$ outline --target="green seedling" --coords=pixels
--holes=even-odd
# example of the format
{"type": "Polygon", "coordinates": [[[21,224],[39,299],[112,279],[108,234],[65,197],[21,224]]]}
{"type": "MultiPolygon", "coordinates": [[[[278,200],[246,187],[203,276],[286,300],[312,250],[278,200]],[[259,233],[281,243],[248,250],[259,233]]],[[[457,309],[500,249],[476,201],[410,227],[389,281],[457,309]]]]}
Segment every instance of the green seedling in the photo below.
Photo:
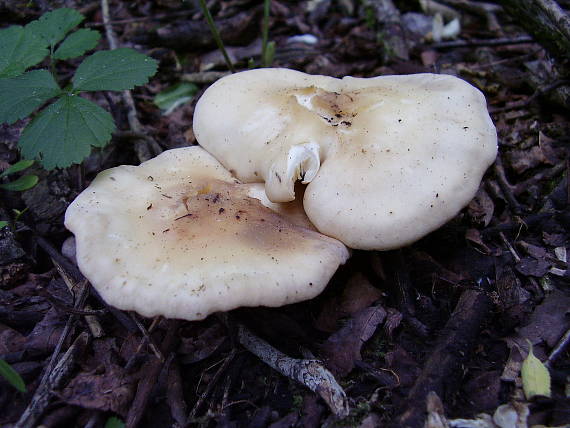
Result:
{"type": "Polygon", "coordinates": [[[199,0],[199,4],[202,11],[215,41],[223,56],[227,66],[229,70],[233,73],[236,71],[230,59],[220,35],[212,16],[207,5],[205,0],[199,0]]]}
{"type": "Polygon", "coordinates": [[[181,82],[158,93],[154,98],[155,105],[161,109],[164,115],[168,115],[174,111],[178,107],[192,100],[194,96],[198,91],[198,87],[194,84],[186,82],[181,82]]]}
{"type": "Polygon", "coordinates": [[[79,57],[95,47],[100,37],[99,32],[88,29],[82,29],[72,32],[84,19],[83,15],[73,9],[63,8],[48,13],[25,26],[13,26],[0,31],[0,123],[11,124],[20,119],[25,119],[52,99],[56,100],[43,108],[24,129],[18,142],[23,156],[29,159],[38,159],[44,168],[49,169],[80,163],[90,154],[92,147],[102,147],[110,141],[115,125],[111,115],[96,104],[80,96],[81,92],[98,91],[119,91],[132,89],[136,86],[145,84],[157,69],[157,63],[154,59],[128,48],[97,52],[86,57],[79,65],[70,81],[61,81],[56,72],[58,61],[79,57]],[[49,69],[26,70],[44,61],[47,56],[49,69]]]}
{"type": "Polygon", "coordinates": [[[275,53],[275,41],[268,41],[269,25],[269,17],[271,2],[271,0],[264,0],[264,11],[262,25],[262,48],[261,61],[262,67],[270,67],[273,61],[275,53]]]}
{"type": "Polygon", "coordinates": [[[125,426],[124,422],[120,419],[116,417],[113,416],[113,417],[108,418],[105,424],[105,428],[124,428],[125,426]]]}
{"type": "MultiPolygon", "coordinates": [[[[0,183],[0,189],[12,191],[24,191],[29,189],[35,186],[38,181],[38,177],[35,175],[24,175],[13,181],[5,183],[0,183]]],[[[10,175],[24,170],[28,168],[33,165],[34,161],[32,160],[21,160],[8,168],[0,174],[0,179],[1,179],[10,175]]]]}
{"type": "Polygon", "coordinates": [[[22,393],[26,392],[26,387],[24,382],[20,375],[6,362],[2,359],[0,359],[0,375],[5,379],[15,388],[22,393]]]}

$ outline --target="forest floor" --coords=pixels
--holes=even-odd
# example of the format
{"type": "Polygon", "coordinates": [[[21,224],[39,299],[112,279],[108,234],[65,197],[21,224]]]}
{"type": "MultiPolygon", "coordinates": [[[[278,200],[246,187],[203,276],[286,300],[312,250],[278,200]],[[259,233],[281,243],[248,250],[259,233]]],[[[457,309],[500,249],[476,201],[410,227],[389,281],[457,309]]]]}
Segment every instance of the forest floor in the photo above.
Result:
{"type": "MultiPolygon", "coordinates": [[[[62,224],[67,205],[104,169],[123,164],[137,164],[166,150],[196,144],[191,128],[195,103],[206,87],[228,71],[196,1],[109,1],[110,13],[119,46],[136,48],[160,61],[159,71],[148,84],[131,91],[145,138],[131,129],[122,93],[96,93],[90,98],[112,113],[119,129],[108,146],[92,153],[81,166],[49,171],[31,167],[40,178],[38,185],[23,192],[0,191],[0,218],[13,223],[0,231],[0,357],[23,377],[27,391],[21,394],[0,377],[0,426],[90,427],[133,426],[275,427],[477,426],[457,419],[476,419],[482,427],[562,426],[570,423],[570,286],[567,254],[570,243],[569,124],[568,82],[559,79],[556,60],[495,3],[441,1],[444,23],[457,16],[461,30],[450,39],[434,41],[434,13],[414,1],[331,0],[271,1],[269,40],[275,42],[273,66],[338,77],[349,75],[361,77],[429,72],[450,74],[463,78],[484,92],[499,138],[499,156],[486,175],[474,200],[453,220],[420,241],[400,250],[384,252],[355,251],[318,299],[279,308],[244,308],[197,322],[147,318],[109,308],[92,293],[62,247],[71,235],[62,224]],[[293,358],[317,357],[335,376],[347,397],[349,416],[339,419],[318,394],[272,369],[240,344],[237,330],[246,325],[254,335],[293,358]],[[534,354],[550,369],[552,396],[527,399],[522,391],[521,366],[531,342],[534,354]],[[183,81],[197,85],[192,99],[165,115],[152,101],[156,95],[183,81]],[[499,422],[514,416],[518,423],[499,422]]],[[[260,66],[262,3],[249,0],[215,0],[207,2],[237,70],[260,66]]],[[[103,33],[97,49],[107,49],[100,1],[0,1],[0,26],[23,25],[55,7],[72,7],[87,16],[83,26],[103,33]]],[[[19,160],[17,141],[27,120],[0,126],[0,171],[19,160]]],[[[72,69],[78,62],[71,61],[62,67],[72,69]]]]}

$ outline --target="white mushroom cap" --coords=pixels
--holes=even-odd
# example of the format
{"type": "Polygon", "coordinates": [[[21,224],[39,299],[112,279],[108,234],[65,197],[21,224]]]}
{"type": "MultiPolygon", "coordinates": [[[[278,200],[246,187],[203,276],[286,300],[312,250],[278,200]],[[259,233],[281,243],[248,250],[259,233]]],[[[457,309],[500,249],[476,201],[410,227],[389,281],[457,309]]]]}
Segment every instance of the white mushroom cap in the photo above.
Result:
{"type": "Polygon", "coordinates": [[[264,181],[268,199],[278,202],[291,200],[295,196],[293,184],[299,179],[308,184],[304,196],[304,208],[309,218],[319,231],[340,240],[352,248],[387,250],[407,245],[439,227],[456,215],[474,196],[485,171],[496,157],[497,136],[481,92],[461,79],[446,75],[423,74],[402,76],[383,76],[369,79],[346,77],[342,79],[309,75],[288,69],[261,69],[239,73],[223,78],[208,89],[199,101],[194,115],[194,132],[200,144],[243,181],[264,181]]]}
{"type": "MultiPolygon", "coordinates": [[[[209,154],[198,146],[168,151],[139,166],[122,166],[101,172],[87,189],[70,205],[66,213],[65,226],[75,234],[77,242],[77,260],[80,269],[109,304],[125,310],[134,310],[145,316],[163,315],[167,317],[195,320],[204,318],[210,313],[229,310],[241,306],[279,306],[312,298],[321,292],[340,264],[350,256],[345,246],[338,241],[297,225],[267,208],[254,196],[259,193],[258,185],[240,184],[209,154]]],[[[308,222],[290,207],[294,221],[302,223],[308,222]]]]}

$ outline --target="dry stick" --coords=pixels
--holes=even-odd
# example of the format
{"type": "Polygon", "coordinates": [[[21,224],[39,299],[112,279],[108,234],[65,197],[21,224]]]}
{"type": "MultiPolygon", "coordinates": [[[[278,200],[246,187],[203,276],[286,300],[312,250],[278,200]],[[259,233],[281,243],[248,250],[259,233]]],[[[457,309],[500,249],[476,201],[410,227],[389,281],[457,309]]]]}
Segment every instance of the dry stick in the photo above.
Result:
{"type": "Polygon", "coordinates": [[[532,37],[528,36],[517,36],[519,37],[505,38],[483,39],[460,40],[435,43],[425,46],[436,49],[455,48],[468,47],[491,46],[509,45],[518,44],[533,43],[534,41],[532,37]]]}
{"type": "Polygon", "coordinates": [[[244,325],[238,325],[238,340],[246,349],[258,357],[265,363],[282,374],[304,385],[311,390],[319,394],[327,404],[331,410],[337,417],[343,418],[349,415],[348,401],[345,393],[330,371],[325,368],[318,360],[297,359],[289,357],[254,335],[244,325]]]}
{"type": "Polygon", "coordinates": [[[57,363],[52,370],[47,371],[35,392],[30,403],[14,427],[17,428],[30,428],[36,426],[38,421],[47,407],[54,390],[58,389],[64,379],[72,370],[77,354],[88,343],[88,334],[85,332],[80,335],[77,338],[67,351],[57,363]]]}
{"type": "MultiPolygon", "coordinates": [[[[80,282],[86,279],[85,278],[76,266],[66,258],[57,250],[44,238],[36,233],[34,237],[37,244],[49,255],[51,259],[56,261],[67,273],[76,282],[80,282]]],[[[121,311],[107,304],[93,287],[89,287],[90,294],[94,297],[109,310],[109,311],[123,326],[127,331],[132,332],[136,331],[137,327],[127,315],[121,311]]]]}
{"type": "Polygon", "coordinates": [[[205,84],[209,84],[213,83],[221,78],[231,74],[231,72],[209,71],[203,71],[205,72],[190,73],[186,73],[181,76],[181,80],[194,83],[205,84]]]}
{"type": "Polygon", "coordinates": [[[402,427],[410,427],[423,426],[425,418],[425,403],[429,392],[433,391],[442,397],[453,392],[453,389],[458,387],[457,376],[463,364],[471,353],[482,323],[487,317],[492,307],[491,301],[484,293],[470,289],[463,292],[450,318],[446,324],[434,349],[409,394],[405,403],[406,409],[399,415],[397,426],[402,427]]]}
{"type": "Polygon", "coordinates": [[[514,214],[519,215],[523,212],[520,204],[517,200],[514,194],[514,190],[512,185],[508,181],[502,162],[501,157],[497,156],[496,160],[493,167],[498,184],[505,197],[505,198],[514,214]]]}
{"type": "MultiPolygon", "coordinates": [[[[122,92],[123,99],[127,108],[127,117],[130,129],[134,132],[144,137],[140,140],[145,145],[135,144],[135,149],[140,162],[143,162],[153,157],[152,150],[155,155],[159,154],[162,150],[156,141],[150,137],[144,134],[143,128],[138,119],[136,106],[130,90],[126,90],[122,92]]],[[[103,18],[103,22],[107,39],[111,50],[117,49],[118,45],[116,39],[111,23],[109,9],[108,0],[101,0],[101,6],[103,18]]]]}
{"type": "Polygon", "coordinates": [[[143,334],[143,339],[135,352],[138,353],[144,344],[148,342],[150,348],[157,358],[163,363],[166,361],[163,355],[155,344],[150,335],[149,332],[151,332],[156,326],[160,317],[155,317],[148,331],[143,324],[142,324],[134,313],[130,314],[132,320],[134,321],[139,330],[143,334]]]}
{"type": "Polygon", "coordinates": [[[566,86],[570,85],[570,81],[561,79],[554,82],[543,87],[538,88],[532,95],[525,99],[520,101],[515,102],[503,107],[495,107],[490,109],[490,113],[493,114],[527,107],[539,97],[559,88],[559,87],[566,86]]]}
{"type": "MultiPolygon", "coordinates": [[[[146,364],[140,371],[145,374],[138,384],[136,394],[126,418],[126,428],[133,428],[137,426],[142,418],[146,409],[152,391],[156,383],[156,381],[162,369],[164,362],[157,359],[153,359],[146,364]]],[[[167,322],[166,335],[161,346],[161,355],[170,354],[171,349],[174,345],[178,331],[178,321],[171,320],[167,322]]]]}
{"type": "Polygon", "coordinates": [[[176,353],[172,352],[169,356],[166,366],[168,367],[167,384],[167,401],[170,408],[172,418],[181,427],[187,426],[186,425],[187,406],[184,398],[183,383],[179,365],[175,358],[176,358],[176,353]]]}
{"type": "Polygon", "coordinates": [[[233,349],[224,360],[222,364],[208,384],[204,391],[199,397],[189,415],[187,419],[187,423],[193,422],[205,401],[211,393],[214,387],[221,376],[225,372],[227,368],[234,358],[237,353],[235,349],[233,349]]]}
{"type": "MultiPolygon", "coordinates": [[[[501,239],[505,245],[508,249],[516,263],[518,263],[522,260],[517,251],[507,239],[503,232],[500,232],[499,235],[501,239]]],[[[544,294],[536,279],[531,276],[527,277],[532,286],[534,291],[536,295],[541,296],[544,294]]]]}
{"type": "MultiPolygon", "coordinates": [[[[82,294],[84,291],[84,289],[89,287],[88,282],[86,279],[80,282],[75,282],[65,271],[62,266],[57,263],[53,258],[51,262],[55,265],[58,272],[64,281],[67,286],[70,292],[74,297],[77,293],[82,294]]],[[[98,338],[104,336],[104,331],[101,325],[96,317],[92,315],[85,315],[85,320],[90,330],[93,337],[98,338]]],[[[89,305],[85,305],[85,310],[93,310],[89,305]]]]}
{"type": "Polygon", "coordinates": [[[570,329],[566,331],[566,332],[553,349],[548,357],[547,361],[546,361],[545,365],[550,368],[555,361],[562,356],[565,350],[570,344],[570,329]]]}

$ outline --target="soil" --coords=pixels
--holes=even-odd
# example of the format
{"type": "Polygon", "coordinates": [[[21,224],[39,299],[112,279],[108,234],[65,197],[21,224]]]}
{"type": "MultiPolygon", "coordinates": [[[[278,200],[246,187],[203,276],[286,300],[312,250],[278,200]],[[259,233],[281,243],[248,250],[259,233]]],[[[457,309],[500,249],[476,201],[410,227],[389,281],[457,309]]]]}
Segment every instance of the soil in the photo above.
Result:
{"type": "MultiPolygon", "coordinates": [[[[500,425],[501,415],[519,415],[519,428],[533,425],[560,426],[570,423],[569,377],[570,369],[570,275],[567,263],[570,221],[568,68],[565,60],[541,46],[495,3],[446,1],[445,23],[449,14],[460,17],[461,31],[449,40],[433,41],[433,15],[415,1],[355,0],[271,1],[268,38],[276,44],[272,66],[337,77],[348,75],[363,77],[426,72],[453,74],[483,90],[499,136],[499,157],[486,174],[475,199],[452,221],[415,244],[399,250],[383,252],[354,251],[351,260],[338,271],[323,294],[311,301],[279,308],[248,308],[194,322],[145,317],[119,311],[103,303],[74,265],[71,235],[62,224],[67,205],[104,169],[123,164],[135,165],[167,149],[197,144],[191,130],[194,105],[205,88],[228,71],[197,2],[135,0],[130,2],[108,1],[118,45],[136,48],[160,61],[159,71],[148,84],[131,91],[141,129],[134,129],[122,93],[93,93],[91,99],[111,112],[119,130],[105,148],[93,152],[82,165],[50,172],[32,166],[41,181],[26,192],[0,191],[0,218],[11,223],[0,231],[0,357],[23,377],[27,391],[21,394],[0,377],[0,426],[97,427],[109,426],[298,427],[451,426],[472,426],[456,419],[479,419],[489,426],[514,427],[515,423],[500,425]],[[315,358],[334,375],[347,396],[348,417],[336,417],[320,395],[270,367],[241,345],[238,330],[243,327],[293,359],[315,358]],[[527,398],[522,389],[521,366],[530,344],[551,375],[551,396],[527,398]],[[155,95],[182,81],[193,81],[199,89],[192,99],[165,116],[152,102],[155,95]]],[[[263,7],[261,2],[246,0],[215,0],[207,2],[237,71],[260,66],[263,7]]],[[[104,32],[100,1],[74,0],[45,1],[0,1],[0,27],[26,23],[57,7],[73,7],[87,16],[83,26],[104,32]]],[[[17,140],[27,120],[0,126],[0,170],[18,161],[17,140]]],[[[78,61],[63,62],[61,75],[71,74],[78,61]]],[[[108,40],[103,36],[96,49],[108,49],[108,40]]],[[[569,2],[557,2],[567,10],[569,2]]]]}

